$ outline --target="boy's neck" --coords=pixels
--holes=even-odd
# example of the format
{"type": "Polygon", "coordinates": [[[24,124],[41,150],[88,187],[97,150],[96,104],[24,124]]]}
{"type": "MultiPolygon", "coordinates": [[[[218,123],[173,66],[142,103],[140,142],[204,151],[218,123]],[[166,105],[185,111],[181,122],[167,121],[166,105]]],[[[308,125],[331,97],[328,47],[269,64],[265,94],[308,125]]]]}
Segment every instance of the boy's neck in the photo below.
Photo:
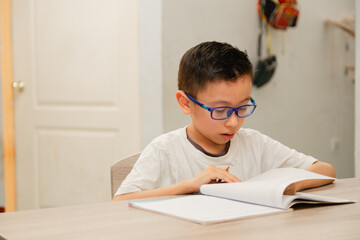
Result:
{"type": "Polygon", "coordinates": [[[227,142],[226,145],[225,149],[221,152],[217,154],[214,154],[207,151],[193,140],[190,138],[188,134],[187,133],[187,138],[192,145],[197,149],[202,152],[206,155],[212,157],[220,157],[226,155],[229,149],[230,145],[230,141],[227,142]]]}
{"type": "Polygon", "coordinates": [[[201,141],[201,139],[196,137],[196,133],[195,135],[192,128],[194,126],[190,125],[186,130],[187,137],[190,142],[191,143],[199,150],[210,156],[221,156],[226,154],[228,150],[230,145],[230,141],[224,144],[212,144],[210,147],[210,144],[206,144],[205,141],[201,141]]]}

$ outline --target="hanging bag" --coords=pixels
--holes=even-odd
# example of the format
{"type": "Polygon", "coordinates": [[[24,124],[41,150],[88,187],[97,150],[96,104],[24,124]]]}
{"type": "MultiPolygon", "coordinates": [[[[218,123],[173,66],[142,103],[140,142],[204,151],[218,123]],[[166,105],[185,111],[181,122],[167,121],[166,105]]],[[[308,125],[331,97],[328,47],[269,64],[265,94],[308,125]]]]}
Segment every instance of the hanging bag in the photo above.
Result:
{"type": "Polygon", "coordinates": [[[260,14],[259,23],[258,48],[258,58],[255,71],[254,78],[254,85],[257,87],[261,87],[270,81],[275,71],[277,63],[276,58],[277,57],[273,54],[270,36],[269,27],[267,23],[266,18],[263,11],[262,4],[259,4],[259,16],[260,14]],[[268,56],[264,58],[262,58],[261,47],[262,43],[263,27],[263,23],[264,23],[266,30],[266,40],[267,46],[268,56]]]}
{"type": "Polygon", "coordinates": [[[288,28],[289,27],[295,27],[296,25],[299,14],[299,11],[296,6],[298,1],[294,0],[276,0],[278,1],[270,0],[261,0],[262,9],[268,23],[275,28],[284,30],[288,28]]]}

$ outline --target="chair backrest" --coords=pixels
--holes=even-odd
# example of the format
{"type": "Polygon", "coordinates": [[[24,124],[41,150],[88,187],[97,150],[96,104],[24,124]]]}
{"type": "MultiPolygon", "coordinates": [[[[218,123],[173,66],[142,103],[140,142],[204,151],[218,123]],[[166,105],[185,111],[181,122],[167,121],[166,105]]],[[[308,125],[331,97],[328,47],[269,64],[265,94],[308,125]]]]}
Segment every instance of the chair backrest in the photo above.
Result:
{"type": "Polygon", "coordinates": [[[138,153],[131,155],[117,161],[111,166],[111,192],[112,196],[110,197],[113,197],[115,193],[121,184],[122,182],[130,172],[132,170],[133,166],[139,157],[141,153],[138,153]]]}

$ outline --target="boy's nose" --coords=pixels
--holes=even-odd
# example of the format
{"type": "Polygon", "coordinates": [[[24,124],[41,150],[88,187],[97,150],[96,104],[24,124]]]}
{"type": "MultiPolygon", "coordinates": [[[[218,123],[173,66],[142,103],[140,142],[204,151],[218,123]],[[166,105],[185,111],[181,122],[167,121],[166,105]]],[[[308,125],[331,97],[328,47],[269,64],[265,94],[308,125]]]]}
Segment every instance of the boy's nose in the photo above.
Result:
{"type": "Polygon", "coordinates": [[[230,116],[230,117],[225,120],[226,122],[225,121],[225,126],[229,127],[233,127],[237,126],[239,118],[237,117],[235,112],[233,112],[230,116]]]}

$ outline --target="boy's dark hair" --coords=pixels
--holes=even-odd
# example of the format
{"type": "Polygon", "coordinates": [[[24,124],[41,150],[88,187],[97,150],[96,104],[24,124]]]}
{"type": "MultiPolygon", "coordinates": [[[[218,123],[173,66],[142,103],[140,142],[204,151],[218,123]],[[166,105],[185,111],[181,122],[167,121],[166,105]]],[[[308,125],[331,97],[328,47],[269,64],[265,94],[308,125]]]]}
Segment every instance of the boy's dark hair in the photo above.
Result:
{"type": "Polygon", "coordinates": [[[178,89],[183,90],[195,98],[199,91],[205,88],[207,83],[219,80],[234,81],[239,77],[246,75],[249,75],[253,80],[253,67],[246,53],[241,51],[237,48],[230,45],[231,44],[216,42],[204,42],[188,50],[183,56],[180,62],[178,76],[178,89]]]}

